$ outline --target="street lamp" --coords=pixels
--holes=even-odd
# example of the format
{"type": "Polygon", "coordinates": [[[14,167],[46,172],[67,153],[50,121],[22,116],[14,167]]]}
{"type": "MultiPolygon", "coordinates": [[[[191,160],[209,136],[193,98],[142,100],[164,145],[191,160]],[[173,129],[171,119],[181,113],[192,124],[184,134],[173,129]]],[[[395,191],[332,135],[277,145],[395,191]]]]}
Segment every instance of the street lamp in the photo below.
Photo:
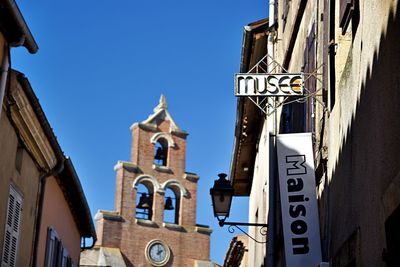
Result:
{"type": "Polygon", "coordinates": [[[225,220],[229,215],[232,198],[234,191],[230,183],[230,181],[226,180],[227,174],[223,173],[218,174],[219,178],[218,180],[215,180],[213,188],[210,189],[210,193],[212,198],[212,203],[213,207],[214,215],[220,222],[225,220]],[[219,217],[223,217],[222,219],[219,217]]]}
{"type": "Polygon", "coordinates": [[[227,174],[223,173],[218,174],[219,179],[215,180],[214,185],[210,190],[210,193],[212,201],[214,215],[217,219],[221,228],[225,225],[229,225],[228,231],[232,233],[235,231],[230,227],[234,226],[235,227],[255,241],[259,243],[267,243],[265,242],[257,241],[238,226],[252,226],[261,227],[260,233],[265,236],[266,232],[261,231],[269,226],[266,224],[253,223],[231,222],[225,222],[226,218],[229,217],[230,210],[232,198],[234,193],[234,190],[229,180],[226,180],[227,174]]]}

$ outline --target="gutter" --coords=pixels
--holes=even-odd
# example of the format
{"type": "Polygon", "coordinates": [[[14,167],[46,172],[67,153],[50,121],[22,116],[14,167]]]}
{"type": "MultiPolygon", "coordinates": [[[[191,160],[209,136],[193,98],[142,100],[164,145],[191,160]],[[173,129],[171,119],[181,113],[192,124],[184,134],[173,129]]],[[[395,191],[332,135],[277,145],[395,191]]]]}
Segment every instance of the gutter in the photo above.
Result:
{"type": "Polygon", "coordinates": [[[78,220],[76,222],[78,227],[80,231],[81,236],[85,242],[85,238],[93,238],[93,242],[91,246],[86,246],[84,241],[84,247],[81,246],[81,250],[89,249],[92,248],[97,240],[97,237],[87,201],[82,188],[80,181],[73,165],[71,159],[67,157],[65,161],[65,168],[60,175],[61,180],[65,174],[70,177],[69,182],[65,184],[64,188],[75,191],[73,196],[69,197],[66,197],[70,204],[75,207],[73,210],[78,213],[76,215],[78,220]]]}
{"type": "MultiPolygon", "coordinates": [[[[275,256],[276,243],[275,238],[277,234],[276,231],[277,203],[277,184],[278,178],[275,164],[274,164],[272,165],[270,160],[269,167],[269,196],[268,219],[267,246],[267,253],[266,266],[275,266],[276,261],[275,256]]],[[[274,31],[269,34],[267,44],[267,52],[269,56],[267,63],[268,63],[268,73],[274,70],[272,65],[269,61],[274,58],[274,41],[276,32],[274,31]]],[[[277,4],[274,0],[269,0],[269,19],[270,25],[275,26],[276,21],[275,16],[276,16],[275,11],[277,4]]],[[[277,112],[274,112],[273,123],[273,132],[272,134],[276,136],[277,132],[277,112]]],[[[273,147],[274,155],[272,155],[273,161],[275,163],[276,152],[276,139],[272,138],[274,142],[271,142],[273,147]]],[[[275,99],[272,101],[276,101],[275,99]]]]}
{"type": "Polygon", "coordinates": [[[252,31],[258,27],[256,27],[248,25],[244,27],[243,36],[243,41],[241,57],[240,72],[240,73],[244,73],[248,71],[249,69],[250,58],[253,42],[253,40],[252,31]]]}
{"type": "Polygon", "coordinates": [[[10,46],[15,47],[22,46],[26,47],[28,51],[32,54],[35,54],[38,50],[38,46],[23,17],[15,1],[16,0],[1,0],[2,3],[6,9],[12,16],[15,19],[16,25],[21,33],[21,35],[18,41],[10,44],[10,46]]]}

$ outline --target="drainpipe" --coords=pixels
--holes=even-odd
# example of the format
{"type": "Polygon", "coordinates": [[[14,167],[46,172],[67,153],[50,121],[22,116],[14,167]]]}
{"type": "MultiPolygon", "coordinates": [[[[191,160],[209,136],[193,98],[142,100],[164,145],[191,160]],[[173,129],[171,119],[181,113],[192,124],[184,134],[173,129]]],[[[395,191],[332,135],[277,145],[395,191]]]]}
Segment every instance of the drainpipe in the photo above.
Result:
{"type": "MultiPolygon", "coordinates": [[[[277,188],[277,180],[278,180],[276,168],[276,146],[277,124],[277,112],[274,112],[273,122],[272,137],[272,142],[270,142],[271,147],[270,168],[269,175],[270,179],[269,190],[269,201],[268,230],[267,255],[267,267],[275,267],[275,253],[276,219],[277,210],[276,208],[277,196],[276,192],[277,188]]],[[[275,30],[271,30],[268,36],[267,47],[267,52],[269,56],[267,63],[268,63],[268,73],[272,72],[273,64],[270,64],[271,59],[274,59],[274,46],[275,30]]],[[[269,28],[274,27],[276,22],[275,19],[275,0],[269,0],[269,28]]],[[[275,99],[271,100],[275,102],[275,99]]]]}
{"type": "Polygon", "coordinates": [[[0,81],[0,115],[1,117],[2,105],[3,101],[5,92],[8,74],[9,66],[9,50],[7,45],[5,43],[3,50],[3,59],[1,63],[0,72],[1,70],[0,81]]]}
{"type": "Polygon", "coordinates": [[[36,207],[36,218],[37,218],[35,227],[34,232],[34,245],[31,259],[32,259],[30,267],[31,266],[36,267],[37,262],[38,244],[39,246],[40,231],[42,218],[44,199],[46,182],[48,177],[57,175],[63,171],[64,167],[64,163],[65,159],[64,157],[60,159],[58,159],[58,162],[55,167],[48,172],[44,174],[40,177],[38,196],[37,198],[38,200],[36,207]]]}

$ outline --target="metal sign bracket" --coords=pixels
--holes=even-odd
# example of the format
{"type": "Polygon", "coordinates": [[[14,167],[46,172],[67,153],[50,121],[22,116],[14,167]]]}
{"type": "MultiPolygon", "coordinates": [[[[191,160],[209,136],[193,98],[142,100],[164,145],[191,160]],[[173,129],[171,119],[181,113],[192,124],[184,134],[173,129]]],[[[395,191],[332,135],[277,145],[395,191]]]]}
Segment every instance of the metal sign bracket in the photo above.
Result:
{"type": "MultiPolygon", "coordinates": [[[[320,64],[312,73],[304,73],[305,78],[304,82],[313,77],[320,86],[315,92],[312,92],[305,87],[304,88],[304,95],[296,98],[291,101],[289,96],[284,97],[280,97],[254,96],[246,96],[249,100],[257,106],[264,115],[268,117],[278,110],[277,109],[281,107],[295,102],[302,103],[306,102],[310,98],[314,99],[314,101],[322,106],[324,111],[328,111],[326,105],[321,101],[322,91],[325,89],[321,77],[323,73],[317,72],[320,71],[324,64],[320,64]]],[[[263,73],[267,74],[280,73],[288,73],[287,69],[286,69],[274,59],[270,55],[266,54],[263,58],[254,65],[247,73],[263,73]],[[269,72],[268,69],[272,69],[269,72]]]]}

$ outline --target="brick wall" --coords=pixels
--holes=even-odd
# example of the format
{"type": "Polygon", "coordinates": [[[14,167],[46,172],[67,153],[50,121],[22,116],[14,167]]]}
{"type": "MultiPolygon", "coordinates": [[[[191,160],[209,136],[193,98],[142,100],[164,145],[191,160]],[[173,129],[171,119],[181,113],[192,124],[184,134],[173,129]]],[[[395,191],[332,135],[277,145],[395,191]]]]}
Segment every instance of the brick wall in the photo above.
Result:
{"type": "Polygon", "coordinates": [[[151,266],[147,261],[145,255],[145,248],[152,239],[159,239],[166,243],[171,251],[171,261],[165,266],[194,266],[194,260],[209,261],[210,239],[210,229],[196,227],[197,177],[185,174],[186,141],[187,134],[183,132],[176,132],[170,133],[171,122],[167,120],[157,120],[157,128],[153,125],[135,124],[131,127],[132,135],[131,162],[119,162],[115,168],[116,172],[115,212],[101,212],[97,219],[97,229],[99,239],[96,246],[119,247],[127,262],[127,266],[151,266]],[[152,221],[138,220],[135,212],[136,206],[137,190],[133,184],[139,180],[153,188],[153,214],[152,221]],[[179,224],[163,224],[164,210],[164,192],[162,185],[168,181],[180,192],[180,203],[179,224]],[[175,144],[173,147],[169,147],[168,154],[167,168],[155,168],[153,163],[155,148],[151,141],[153,136],[162,131],[170,136],[175,144]]]}

